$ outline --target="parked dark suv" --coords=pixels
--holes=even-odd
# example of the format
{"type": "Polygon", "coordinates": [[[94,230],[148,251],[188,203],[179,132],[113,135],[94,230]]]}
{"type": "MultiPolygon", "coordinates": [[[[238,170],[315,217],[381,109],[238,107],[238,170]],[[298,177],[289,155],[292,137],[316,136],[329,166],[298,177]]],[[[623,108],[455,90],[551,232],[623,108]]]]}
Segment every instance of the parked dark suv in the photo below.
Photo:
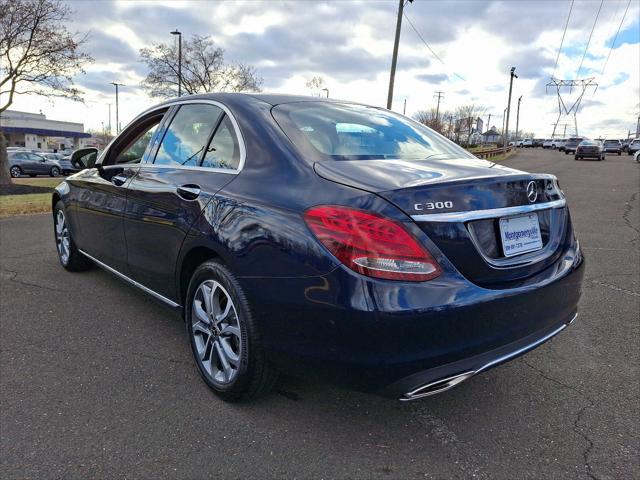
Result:
{"type": "Polygon", "coordinates": [[[616,153],[620,156],[622,153],[622,144],[620,140],[614,139],[608,139],[604,141],[604,145],[603,146],[605,153],[616,153]]]}
{"type": "MultiPolygon", "coordinates": [[[[84,170],[71,176],[58,187],[52,198],[56,244],[61,264],[68,270],[80,270],[94,263],[183,313],[195,362],[205,383],[227,401],[252,397],[268,390],[280,372],[328,379],[355,389],[411,400],[447,390],[470,377],[531,350],[563,330],[576,317],[584,265],[563,192],[552,175],[527,173],[478,159],[434,131],[406,117],[383,109],[333,100],[281,95],[211,94],[178,98],[148,110],[135,119],[96,160],[88,158],[84,170]]],[[[88,301],[100,301],[94,291],[88,301]]]]}

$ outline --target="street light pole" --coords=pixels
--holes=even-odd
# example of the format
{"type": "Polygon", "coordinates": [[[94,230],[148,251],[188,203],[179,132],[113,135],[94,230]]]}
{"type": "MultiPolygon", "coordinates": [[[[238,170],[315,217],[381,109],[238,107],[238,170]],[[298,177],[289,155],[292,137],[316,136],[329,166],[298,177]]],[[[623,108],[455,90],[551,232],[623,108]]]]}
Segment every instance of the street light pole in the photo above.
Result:
{"type": "Polygon", "coordinates": [[[326,92],[326,98],[329,98],[329,89],[325,87],[326,88],[324,88],[321,90],[326,92]]]}
{"type": "Polygon", "coordinates": [[[176,29],[175,31],[170,32],[170,34],[178,36],[178,97],[182,96],[181,95],[182,76],[181,72],[182,56],[182,43],[181,39],[182,37],[182,33],[176,29]]]}
{"type": "Polygon", "coordinates": [[[517,113],[516,132],[515,130],[516,142],[518,139],[519,119],[519,115],[520,107],[522,97],[521,95],[518,99],[517,113]]]}
{"type": "MultiPolygon", "coordinates": [[[[391,109],[392,105],[394,84],[398,52],[401,29],[402,19],[405,0],[399,0],[399,4],[397,18],[394,46],[391,68],[390,75],[388,94],[387,103],[387,109],[391,109]]],[[[407,1],[411,2],[414,0],[409,0],[407,1]]]]}
{"type": "Polygon", "coordinates": [[[115,101],[116,110],[115,115],[116,113],[116,134],[120,134],[119,115],[119,101],[118,96],[119,90],[118,86],[124,86],[126,85],[114,82],[110,82],[111,84],[115,86],[115,97],[116,103],[115,101]]]}
{"type": "Polygon", "coordinates": [[[515,72],[516,67],[511,67],[510,76],[510,85],[509,92],[507,109],[506,116],[505,135],[503,148],[507,148],[508,138],[509,121],[510,111],[510,103],[512,94],[513,78],[518,78],[515,72]]]}

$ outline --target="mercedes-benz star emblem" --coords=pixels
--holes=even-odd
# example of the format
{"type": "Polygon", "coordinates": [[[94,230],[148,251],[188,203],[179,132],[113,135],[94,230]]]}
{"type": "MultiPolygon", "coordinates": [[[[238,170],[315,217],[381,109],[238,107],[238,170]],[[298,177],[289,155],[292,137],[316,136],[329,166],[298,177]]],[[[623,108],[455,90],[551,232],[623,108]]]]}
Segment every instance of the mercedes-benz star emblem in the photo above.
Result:
{"type": "Polygon", "coordinates": [[[527,197],[530,202],[530,203],[534,203],[537,200],[538,194],[536,183],[534,181],[530,181],[527,186],[527,197]]]}

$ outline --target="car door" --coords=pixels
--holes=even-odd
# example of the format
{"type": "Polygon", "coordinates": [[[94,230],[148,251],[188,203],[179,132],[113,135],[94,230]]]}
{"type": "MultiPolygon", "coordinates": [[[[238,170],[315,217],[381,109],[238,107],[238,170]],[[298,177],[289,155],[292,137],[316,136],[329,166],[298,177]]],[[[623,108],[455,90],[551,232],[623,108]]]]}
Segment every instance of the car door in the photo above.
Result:
{"type": "Polygon", "coordinates": [[[137,171],[138,167],[152,145],[151,141],[162,121],[167,108],[143,116],[137,120],[122,133],[116,139],[98,160],[95,167],[86,169],[67,179],[70,190],[69,196],[72,209],[74,235],[79,248],[101,262],[127,275],[126,248],[123,224],[123,218],[126,205],[126,195],[128,184],[137,171]]]}
{"type": "Polygon", "coordinates": [[[27,153],[23,152],[17,152],[9,157],[10,163],[10,167],[15,165],[19,167],[24,175],[29,173],[29,162],[28,158],[27,153]]]}
{"type": "Polygon", "coordinates": [[[128,190],[125,223],[129,270],[135,280],[156,292],[171,299],[176,299],[175,280],[176,262],[183,242],[189,230],[216,192],[233,179],[238,170],[241,156],[238,128],[222,105],[212,102],[187,102],[178,106],[162,136],[153,163],[142,165],[137,174],[132,180],[128,190]],[[223,135],[232,140],[223,145],[219,141],[223,135]]]}

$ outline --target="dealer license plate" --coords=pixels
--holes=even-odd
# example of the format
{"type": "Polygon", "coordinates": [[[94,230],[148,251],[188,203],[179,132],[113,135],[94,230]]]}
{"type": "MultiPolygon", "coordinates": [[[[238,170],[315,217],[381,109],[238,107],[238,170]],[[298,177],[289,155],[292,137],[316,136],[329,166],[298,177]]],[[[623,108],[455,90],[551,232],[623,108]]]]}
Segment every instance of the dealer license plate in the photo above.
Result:
{"type": "Polygon", "coordinates": [[[538,216],[536,212],[530,214],[501,218],[499,223],[503,249],[505,257],[509,257],[541,249],[543,245],[540,230],[538,216]]]}

